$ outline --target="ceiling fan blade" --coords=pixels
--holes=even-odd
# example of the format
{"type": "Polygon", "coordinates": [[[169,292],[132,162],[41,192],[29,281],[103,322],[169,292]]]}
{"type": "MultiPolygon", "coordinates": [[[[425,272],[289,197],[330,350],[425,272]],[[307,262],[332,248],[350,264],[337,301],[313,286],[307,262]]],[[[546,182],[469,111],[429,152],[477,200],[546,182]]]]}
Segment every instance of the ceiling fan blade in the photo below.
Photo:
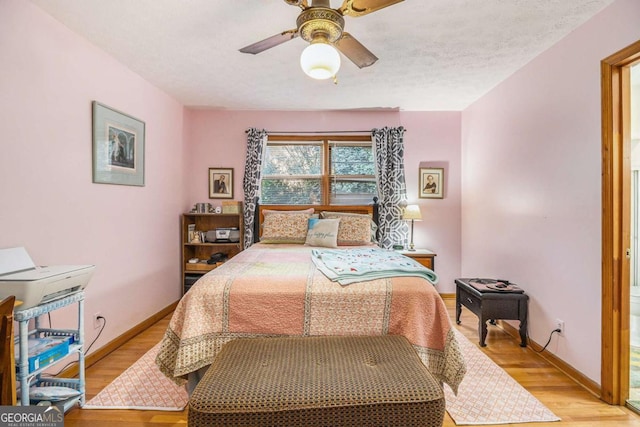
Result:
{"type": "Polygon", "coordinates": [[[288,30],[255,43],[239,49],[240,52],[245,53],[256,54],[268,49],[274,47],[292,39],[298,36],[298,29],[291,29],[293,30],[288,30]]]}
{"type": "Polygon", "coordinates": [[[374,64],[379,59],[363,45],[346,31],[338,41],[334,43],[335,47],[355,64],[360,68],[367,67],[374,64]]]}
{"type": "Polygon", "coordinates": [[[337,10],[344,16],[349,15],[347,16],[357,17],[365,15],[403,1],[404,0],[344,0],[343,5],[337,10]]]}

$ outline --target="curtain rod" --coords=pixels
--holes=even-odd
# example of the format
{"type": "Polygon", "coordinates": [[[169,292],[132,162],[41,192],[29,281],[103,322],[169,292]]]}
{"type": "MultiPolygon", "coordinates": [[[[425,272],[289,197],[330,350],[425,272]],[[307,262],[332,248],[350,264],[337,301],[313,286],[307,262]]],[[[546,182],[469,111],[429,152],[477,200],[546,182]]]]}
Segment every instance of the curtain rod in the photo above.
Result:
{"type": "MultiPolygon", "coordinates": [[[[371,134],[372,129],[368,130],[359,130],[337,131],[267,131],[268,135],[277,134],[339,134],[356,133],[360,133],[371,134]]],[[[249,133],[249,130],[246,130],[245,133],[249,133]]],[[[406,133],[406,129],[405,130],[406,133]]]]}

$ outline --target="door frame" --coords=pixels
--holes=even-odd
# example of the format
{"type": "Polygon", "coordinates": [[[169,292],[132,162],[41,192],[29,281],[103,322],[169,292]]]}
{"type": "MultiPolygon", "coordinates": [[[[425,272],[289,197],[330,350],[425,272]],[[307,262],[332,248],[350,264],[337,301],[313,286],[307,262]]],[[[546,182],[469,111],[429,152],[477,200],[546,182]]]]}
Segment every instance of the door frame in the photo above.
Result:
{"type": "Polygon", "coordinates": [[[629,396],[629,361],[630,285],[630,264],[627,254],[630,244],[631,159],[630,116],[630,65],[640,60],[640,40],[601,61],[602,133],[602,278],[601,399],[608,403],[616,405],[624,405],[629,396]]]}

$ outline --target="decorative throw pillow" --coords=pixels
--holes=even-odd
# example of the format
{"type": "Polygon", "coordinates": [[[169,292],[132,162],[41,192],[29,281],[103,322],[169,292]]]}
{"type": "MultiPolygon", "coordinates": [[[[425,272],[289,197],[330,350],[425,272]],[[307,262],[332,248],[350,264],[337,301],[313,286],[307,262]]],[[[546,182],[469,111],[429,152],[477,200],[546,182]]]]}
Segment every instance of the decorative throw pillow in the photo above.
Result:
{"type": "Polygon", "coordinates": [[[308,226],[309,213],[295,213],[271,213],[265,216],[262,235],[260,239],[261,243],[294,243],[301,244],[305,243],[308,226]]]}
{"type": "Polygon", "coordinates": [[[339,225],[337,242],[338,246],[345,246],[368,245],[372,243],[372,221],[370,216],[365,214],[356,214],[336,212],[322,211],[322,218],[333,219],[337,218],[341,220],[339,225]]]}
{"type": "Polygon", "coordinates": [[[338,230],[340,222],[340,219],[317,219],[309,218],[309,229],[307,235],[305,244],[310,246],[329,247],[333,248],[337,247],[337,242],[338,230]]]}
{"type": "Polygon", "coordinates": [[[367,217],[370,221],[370,225],[371,237],[370,243],[378,243],[377,238],[377,234],[378,226],[373,220],[371,214],[362,214],[346,212],[342,212],[322,211],[322,217],[325,218],[324,214],[330,215],[334,217],[353,216],[367,217]]]}

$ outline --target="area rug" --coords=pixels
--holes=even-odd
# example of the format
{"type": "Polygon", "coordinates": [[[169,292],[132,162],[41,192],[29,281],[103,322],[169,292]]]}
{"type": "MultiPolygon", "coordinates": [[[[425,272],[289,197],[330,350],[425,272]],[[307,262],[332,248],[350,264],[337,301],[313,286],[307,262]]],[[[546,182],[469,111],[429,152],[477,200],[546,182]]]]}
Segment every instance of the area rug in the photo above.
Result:
{"type": "Polygon", "coordinates": [[[182,411],[188,402],[188,395],[185,388],[177,385],[162,374],[155,363],[155,358],[160,346],[159,342],[142,357],[84,405],[82,409],[130,409],[149,410],[182,411]]]}
{"type": "MultiPolygon", "coordinates": [[[[446,410],[457,425],[472,425],[559,421],[557,417],[464,336],[456,330],[458,340],[467,365],[467,373],[459,388],[457,396],[445,385],[446,410]]],[[[154,362],[159,346],[158,344],[84,405],[82,409],[128,409],[182,411],[188,402],[188,396],[184,388],[175,384],[161,373],[154,362]]]]}
{"type": "Polygon", "coordinates": [[[459,387],[457,396],[445,385],[446,410],[457,425],[477,425],[559,421],[560,419],[547,408],[463,335],[456,330],[457,338],[467,365],[467,373],[459,387]]]}

